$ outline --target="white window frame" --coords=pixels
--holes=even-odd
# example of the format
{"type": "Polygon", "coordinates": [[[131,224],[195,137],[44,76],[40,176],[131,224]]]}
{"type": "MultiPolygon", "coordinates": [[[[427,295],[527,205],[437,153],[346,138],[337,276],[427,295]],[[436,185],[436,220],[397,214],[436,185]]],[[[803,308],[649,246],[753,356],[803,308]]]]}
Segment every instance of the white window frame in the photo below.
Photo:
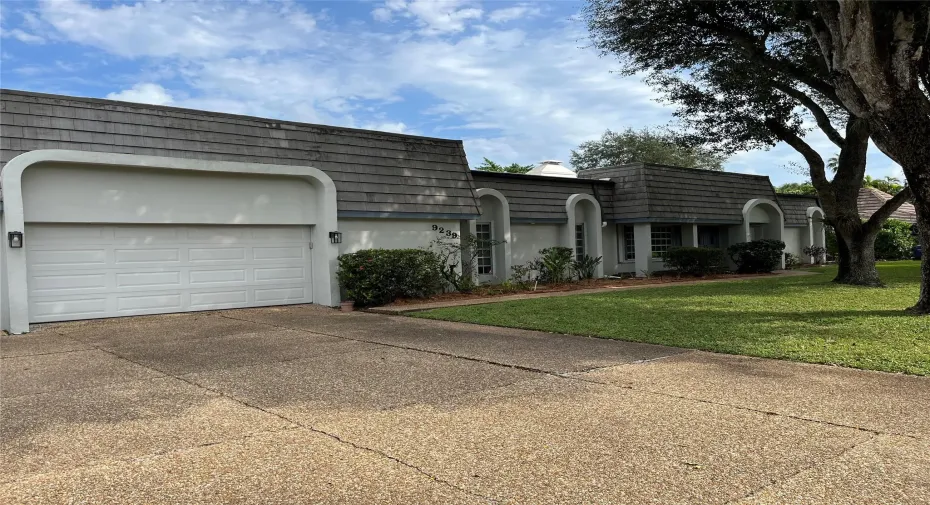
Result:
{"type": "Polygon", "coordinates": [[[635,230],[633,226],[627,225],[619,225],[618,235],[620,243],[620,247],[618,251],[618,256],[621,262],[635,262],[635,230]]]}
{"type": "Polygon", "coordinates": [[[575,225],[575,257],[576,261],[581,261],[586,254],[586,246],[587,232],[585,223],[580,223],[575,225]],[[580,231],[580,237],[578,236],[580,231]]]}
{"type": "Polygon", "coordinates": [[[665,255],[670,248],[675,246],[675,227],[671,225],[663,226],[657,226],[653,225],[651,228],[651,258],[656,259],[663,259],[665,255]]]}
{"type": "Polygon", "coordinates": [[[482,239],[482,232],[478,230],[487,225],[487,242],[486,247],[480,245],[480,243],[477,245],[478,249],[475,256],[476,260],[476,270],[479,276],[489,276],[494,275],[494,253],[493,246],[490,245],[490,241],[493,240],[493,222],[476,222],[475,239],[479,241],[486,239],[482,239]],[[481,259],[488,259],[487,272],[482,272],[481,259]],[[486,256],[481,253],[488,251],[486,256]]]}

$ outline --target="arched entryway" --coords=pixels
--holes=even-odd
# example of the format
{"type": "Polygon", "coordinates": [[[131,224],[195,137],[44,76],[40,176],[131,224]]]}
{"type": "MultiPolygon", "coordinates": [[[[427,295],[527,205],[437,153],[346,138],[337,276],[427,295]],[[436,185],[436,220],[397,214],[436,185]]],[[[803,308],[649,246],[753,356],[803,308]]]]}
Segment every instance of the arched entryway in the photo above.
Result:
{"type": "MultiPolygon", "coordinates": [[[[602,214],[600,204],[591,194],[574,194],[567,199],[566,206],[568,220],[565,235],[565,245],[573,249],[576,258],[586,255],[593,257],[603,257],[602,240],[602,214]]],[[[603,261],[596,268],[595,277],[603,277],[603,261]]]]}
{"type": "Polygon", "coordinates": [[[470,231],[479,241],[480,250],[476,254],[476,274],[478,282],[501,282],[509,278],[511,267],[511,237],[509,204],[505,196],[498,191],[490,188],[481,188],[476,191],[479,201],[481,216],[477,219],[469,222],[470,231]],[[499,243],[494,246],[489,243],[499,243]]]}
{"type": "MultiPolygon", "coordinates": [[[[765,239],[779,240],[784,241],[784,215],[777,203],[771,200],[759,198],[748,201],[743,208],[743,233],[746,241],[765,239]]],[[[784,268],[784,257],[781,264],[784,268]]]]}

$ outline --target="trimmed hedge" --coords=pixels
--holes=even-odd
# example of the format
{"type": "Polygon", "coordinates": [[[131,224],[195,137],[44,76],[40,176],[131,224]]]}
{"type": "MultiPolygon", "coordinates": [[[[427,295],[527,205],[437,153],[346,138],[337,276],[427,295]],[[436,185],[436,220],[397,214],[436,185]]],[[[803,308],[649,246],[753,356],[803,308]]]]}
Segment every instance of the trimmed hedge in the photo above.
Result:
{"type": "Polygon", "coordinates": [[[876,259],[883,260],[898,260],[911,259],[913,255],[913,251],[917,244],[917,239],[912,233],[912,225],[902,221],[893,219],[889,219],[883,225],[881,230],[876,238],[875,245],[875,251],[876,259]]]}
{"type": "Polygon", "coordinates": [[[665,258],[665,267],[676,272],[680,275],[684,274],[689,275],[702,276],[727,271],[728,267],[726,254],[723,250],[714,248],[688,247],[672,247],[667,252],[665,258]]]}
{"type": "Polygon", "coordinates": [[[738,273],[767,273],[778,269],[781,265],[782,254],[787,244],[779,240],[763,239],[749,242],[738,243],[730,246],[727,251],[732,259],[736,264],[738,273]]]}
{"type": "Polygon", "coordinates": [[[346,294],[348,300],[353,300],[357,306],[374,306],[388,304],[401,297],[422,298],[441,292],[443,284],[441,272],[441,262],[437,254],[429,250],[415,249],[369,249],[339,256],[338,279],[346,294]]]}

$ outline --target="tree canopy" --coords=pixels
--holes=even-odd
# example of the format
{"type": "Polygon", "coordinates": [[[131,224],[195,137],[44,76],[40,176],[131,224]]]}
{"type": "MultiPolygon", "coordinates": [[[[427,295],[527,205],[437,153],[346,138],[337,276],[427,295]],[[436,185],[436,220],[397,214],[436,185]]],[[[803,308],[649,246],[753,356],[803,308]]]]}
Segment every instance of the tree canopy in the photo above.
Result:
{"type": "Polygon", "coordinates": [[[482,164],[473,168],[476,170],[490,172],[507,173],[524,174],[530,171],[533,167],[533,165],[521,165],[515,162],[508,165],[501,165],[485,157],[484,156],[482,164]]]}
{"type": "Polygon", "coordinates": [[[777,193],[805,195],[816,196],[817,192],[810,181],[806,181],[799,183],[796,182],[783,184],[775,188],[777,193]]]}
{"type": "Polygon", "coordinates": [[[627,129],[620,132],[608,130],[599,139],[582,143],[577,149],[572,151],[570,161],[573,167],[578,171],[636,162],[652,163],[718,171],[722,170],[726,157],[702,146],[694,146],[684,137],[675,133],[646,128],[639,130],[627,129]]]}

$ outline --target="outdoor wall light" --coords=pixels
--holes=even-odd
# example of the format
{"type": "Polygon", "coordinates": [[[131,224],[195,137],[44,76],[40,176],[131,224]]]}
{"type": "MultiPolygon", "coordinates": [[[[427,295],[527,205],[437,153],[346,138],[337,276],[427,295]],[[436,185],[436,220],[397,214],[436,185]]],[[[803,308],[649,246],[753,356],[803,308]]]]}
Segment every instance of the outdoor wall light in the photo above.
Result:
{"type": "Polygon", "coordinates": [[[331,231],[333,232],[329,232],[329,238],[332,244],[340,244],[342,241],[342,233],[338,231],[331,231]]]}
{"type": "Polygon", "coordinates": [[[8,233],[8,239],[10,248],[23,248],[23,232],[13,231],[8,233]]]}

